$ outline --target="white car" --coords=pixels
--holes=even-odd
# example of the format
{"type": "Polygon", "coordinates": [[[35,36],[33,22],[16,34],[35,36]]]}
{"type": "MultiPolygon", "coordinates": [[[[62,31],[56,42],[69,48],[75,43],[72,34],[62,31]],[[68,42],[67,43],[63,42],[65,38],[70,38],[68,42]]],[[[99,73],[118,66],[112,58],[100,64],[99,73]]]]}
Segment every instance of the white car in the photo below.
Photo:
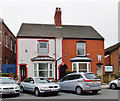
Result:
{"type": "Polygon", "coordinates": [[[119,78],[115,80],[113,80],[109,83],[109,87],[112,89],[116,89],[116,88],[120,87],[120,78],[119,78]]]}
{"type": "Polygon", "coordinates": [[[57,95],[58,94],[60,90],[60,86],[56,83],[52,83],[46,79],[43,79],[39,77],[29,77],[27,78],[20,83],[21,92],[24,92],[25,90],[34,92],[35,96],[39,96],[40,93],[55,93],[57,95]]]}
{"type": "Polygon", "coordinates": [[[14,78],[8,77],[0,77],[0,94],[14,94],[19,95],[20,93],[20,88],[18,84],[12,79],[14,78]]]}

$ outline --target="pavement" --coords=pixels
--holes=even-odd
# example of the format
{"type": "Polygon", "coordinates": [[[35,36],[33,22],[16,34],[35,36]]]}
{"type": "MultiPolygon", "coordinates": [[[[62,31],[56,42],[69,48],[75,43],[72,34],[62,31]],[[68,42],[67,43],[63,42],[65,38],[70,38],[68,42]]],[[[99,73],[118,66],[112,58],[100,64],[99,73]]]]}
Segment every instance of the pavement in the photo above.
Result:
{"type": "Polygon", "coordinates": [[[105,83],[102,84],[102,89],[108,89],[109,88],[109,84],[105,83]]]}

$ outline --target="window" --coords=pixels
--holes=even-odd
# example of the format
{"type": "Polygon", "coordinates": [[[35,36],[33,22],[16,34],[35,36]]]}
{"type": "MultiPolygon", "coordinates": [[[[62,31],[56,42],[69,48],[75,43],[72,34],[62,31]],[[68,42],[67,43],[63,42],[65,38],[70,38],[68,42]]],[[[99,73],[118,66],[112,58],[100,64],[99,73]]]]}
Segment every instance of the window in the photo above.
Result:
{"type": "Polygon", "coordinates": [[[5,35],[5,46],[8,47],[8,36],[6,32],[5,35]]]}
{"type": "Polygon", "coordinates": [[[79,72],[87,72],[87,63],[79,63],[79,72]]]}
{"type": "Polygon", "coordinates": [[[39,64],[34,64],[34,76],[37,77],[53,77],[53,67],[52,63],[37,63],[39,64]]]}
{"type": "Polygon", "coordinates": [[[12,38],[10,38],[10,48],[12,51],[12,38]]]}
{"type": "Polygon", "coordinates": [[[14,51],[16,54],[16,41],[14,41],[14,51]]]}
{"type": "Polygon", "coordinates": [[[5,60],[5,64],[8,64],[8,61],[6,56],[5,60]]]}
{"type": "Polygon", "coordinates": [[[28,78],[24,80],[24,82],[28,82],[29,83],[30,82],[30,78],[28,78]]]}
{"type": "Polygon", "coordinates": [[[39,42],[39,55],[48,55],[48,42],[39,42]]]}
{"type": "Polygon", "coordinates": [[[72,71],[75,72],[79,72],[77,73],[82,72],[87,72],[87,73],[91,72],[91,69],[90,62],[73,62],[72,65],[72,71]]]}
{"type": "Polygon", "coordinates": [[[77,42],[77,55],[80,56],[85,56],[85,43],[81,42],[77,42]]]}
{"type": "Polygon", "coordinates": [[[73,72],[77,72],[77,64],[75,62],[73,65],[73,72]]]}

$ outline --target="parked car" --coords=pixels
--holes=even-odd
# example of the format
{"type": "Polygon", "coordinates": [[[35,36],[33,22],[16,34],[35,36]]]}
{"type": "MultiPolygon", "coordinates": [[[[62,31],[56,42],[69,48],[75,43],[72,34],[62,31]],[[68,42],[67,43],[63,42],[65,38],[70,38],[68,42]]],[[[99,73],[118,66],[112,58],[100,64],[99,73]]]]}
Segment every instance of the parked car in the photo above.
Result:
{"type": "Polygon", "coordinates": [[[112,89],[116,89],[116,88],[120,87],[120,78],[119,78],[115,80],[113,80],[109,83],[109,87],[112,89]]]}
{"type": "Polygon", "coordinates": [[[8,77],[0,77],[0,94],[14,94],[19,95],[20,93],[20,88],[18,84],[12,79],[14,78],[8,77]]]}
{"type": "Polygon", "coordinates": [[[25,90],[34,92],[35,96],[39,96],[40,93],[53,93],[57,95],[58,94],[60,90],[60,86],[56,83],[51,83],[49,80],[40,78],[41,77],[29,77],[27,78],[20,83],[21,92],[24,92],[25,90]]]}
{"type": "Polygon", "coordinates": [[[101,80],[99,78],[98,79],[94,73],[85,73],[82,72],[78,73],[71,73],[62,78],[58,83],[60,85],[61,89],[61,90],[74,91],[79,95],[80,94],[84,92],[85,91],[90,91],[94,94],[98,93],[99,90],[101,90],[101,80]]]}

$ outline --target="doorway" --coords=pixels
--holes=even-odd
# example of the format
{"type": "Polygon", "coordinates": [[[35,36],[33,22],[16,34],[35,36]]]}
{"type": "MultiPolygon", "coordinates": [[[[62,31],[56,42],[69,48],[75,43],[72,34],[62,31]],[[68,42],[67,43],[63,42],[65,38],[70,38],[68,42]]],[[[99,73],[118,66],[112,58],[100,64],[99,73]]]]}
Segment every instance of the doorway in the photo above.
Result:
{"type": "Polygon", "coordinates": [[[102,75],[102,65],[97,65],[97,75],[100,76],[102,75]]]}
{"type": "Polygon", "coordinates": [[[23,81],[26,77],[26,65],[20,65],[20,73],[21,81],[23,81]]]}

